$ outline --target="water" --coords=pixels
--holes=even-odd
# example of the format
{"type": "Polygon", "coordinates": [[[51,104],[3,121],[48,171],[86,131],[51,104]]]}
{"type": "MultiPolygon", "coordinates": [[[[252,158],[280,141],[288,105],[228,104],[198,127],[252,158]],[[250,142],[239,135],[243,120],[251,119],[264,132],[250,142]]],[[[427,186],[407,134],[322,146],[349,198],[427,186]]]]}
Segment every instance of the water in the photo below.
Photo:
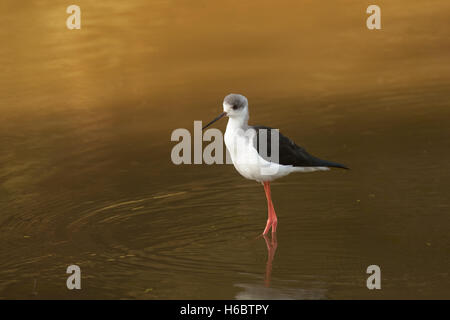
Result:
{"type": "MultiPolygon", "coordinates": [[[[102,3],[77,1],[82,10],[82,30],[70,31],[65,28],[65,4],[56,4],[52,1],[6,2],[1,3],[0,48],[0,298],[228,299],[263,298],[273,299],[449,298],[449,214],[450,60],[448,1],[381,3],[383,30],[371,32],[365,28],[365,4],[347,0],[323,5],[313,1],[282,1],[275,8],[271,1],[218,3],[214,2],[138,1],[102,3]],[[251,123],[276,127],[315,155],[349,165],[353,170],[291,175],[272,184],[272,194],[279,219],[277,239],[256,238],[265,226],[267,212],[263,187],[240,177],[231,165],[175,165],[170,162],[171,132],[178,127],[193,130],[193,120],[209,121],[221,111],[222,97],[231,92],[244,93],[250,100],[251,123]],[[366,268],[373,263],[382,267],[382,291],[368,291],[366,268]],[[66,268],[75,263],[82,269],[82,291],[68,291],[66,268]]],[[[214,126],[224,130],[224,120],[214,126]]]]}

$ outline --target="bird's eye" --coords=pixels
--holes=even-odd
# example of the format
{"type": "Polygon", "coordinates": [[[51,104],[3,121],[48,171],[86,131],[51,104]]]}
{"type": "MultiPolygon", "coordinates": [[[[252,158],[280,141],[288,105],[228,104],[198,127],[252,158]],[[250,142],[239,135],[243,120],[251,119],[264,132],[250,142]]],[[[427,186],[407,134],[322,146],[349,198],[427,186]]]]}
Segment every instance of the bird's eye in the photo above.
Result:
{"type": "Polygon", "coordinates": [[[235,105],[233,106],[232,107],[233,110],[237,110],[239,108],[235,105]]]}

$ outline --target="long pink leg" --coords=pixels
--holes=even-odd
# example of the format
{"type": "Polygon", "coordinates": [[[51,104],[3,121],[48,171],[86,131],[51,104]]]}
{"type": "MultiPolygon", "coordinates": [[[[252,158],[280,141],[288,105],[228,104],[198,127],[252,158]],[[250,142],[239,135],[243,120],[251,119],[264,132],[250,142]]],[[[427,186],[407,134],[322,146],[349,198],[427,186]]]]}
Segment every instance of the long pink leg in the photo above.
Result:
{"type": "Polygon", "coordinates": [[[271,182],[263,182],[265,192],[267,200],[268,210],[268,218],[265,229],[264,230],[263,235],[266,235],[269,231],[270,228],[272,228],[272,233],[276,233],[277,223],[277,218],[273,205],[271,198],[270,183],[271,182]]]}

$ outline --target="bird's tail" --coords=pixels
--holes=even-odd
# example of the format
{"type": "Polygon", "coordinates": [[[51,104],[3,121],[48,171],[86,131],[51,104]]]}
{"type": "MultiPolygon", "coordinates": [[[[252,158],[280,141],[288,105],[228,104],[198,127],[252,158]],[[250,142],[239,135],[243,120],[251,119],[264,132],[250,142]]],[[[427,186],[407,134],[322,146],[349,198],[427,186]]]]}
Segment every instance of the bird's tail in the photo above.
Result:
{"type": "Polygon", "coordinates": [[[326,160],[322,160],[322,159],[315,158],[314,165],[317,166],[331,167],[345,169],[349,169],[348,167],[344,165],[339,163],[326,160]]]}
{"type": "Polygon", "coordinates": [[[322,165],[327,167],[331,167],[345,169],[349,170],[347,169],[350,169],[346,166],[342,164],[335,162],[324,160],[322,160],[322,165]]]}

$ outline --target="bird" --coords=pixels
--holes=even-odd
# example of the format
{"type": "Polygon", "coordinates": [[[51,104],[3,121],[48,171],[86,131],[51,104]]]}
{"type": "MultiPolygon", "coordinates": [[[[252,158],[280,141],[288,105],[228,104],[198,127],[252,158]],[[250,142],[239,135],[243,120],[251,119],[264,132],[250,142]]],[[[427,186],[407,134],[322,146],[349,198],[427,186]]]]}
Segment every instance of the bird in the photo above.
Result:
{"type": "Polygon", "coordinates": [[[346,166],[339,163],[320,159],[310,154],[303,148],[287,137],[281,134],[278,129],[260,125],[252,126],[248,125],[249,115],[249,108],[248,99],[243,95],[230,93],[223,99],[223,113],[201,128],[204,130],[223,117],[229,117],[224,137],[224,141],[234,166],[237,171],[245,178],[259,182],[263,185],[267,201],[268,217],[262,236],[266,236],[272,228],[272,235],[276,233],[278,223],[278,219],[272,202],[270,182],[294,172],[302,172],[325,171],[331,168],[350,169],[346,166]]]}

